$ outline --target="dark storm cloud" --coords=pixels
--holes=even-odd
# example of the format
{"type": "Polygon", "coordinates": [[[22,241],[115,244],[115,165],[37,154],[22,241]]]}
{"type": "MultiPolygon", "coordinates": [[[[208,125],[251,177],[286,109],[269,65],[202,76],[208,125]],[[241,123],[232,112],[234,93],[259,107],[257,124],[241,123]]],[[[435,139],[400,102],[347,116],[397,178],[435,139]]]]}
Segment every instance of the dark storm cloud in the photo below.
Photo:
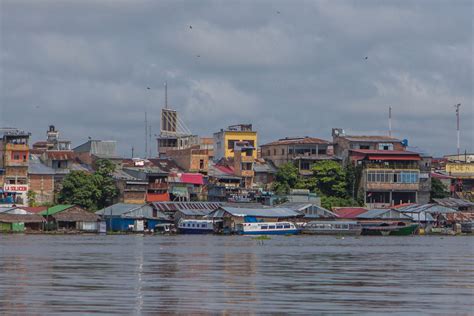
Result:
{"type": "Polygon", "coordinates": [[[19,127],[33,132],[35,140],[42,139],[47,125],[54,124],[77,145],[88,137],[119,140],[121,154],[128,154],[132,146],[141,153],[144,146],[143,112],[147,111],[155,134],[159,129],[159,110],[163,104],[163,82],[168,81],[170,104],[179,111],[191,130],[201,135],[210,135],[228,124],[251,121],[259,131],[261,143],[285,136],[310,135],[329,139],[331,127],[342,127],[353,133],[386,133],[388,104],[394,108],[394,134],[435,154],[455,151],[455,117],[453,105],[462,102],[462,147],[474,152],[474,113],[472,97],[473,79],[473,36],[472,21],[473,5],[471,1],[242,1],[127,1],[123,0],[69,1],[0,0],[1,45],[0,66],[0,125],[19,127]]]}

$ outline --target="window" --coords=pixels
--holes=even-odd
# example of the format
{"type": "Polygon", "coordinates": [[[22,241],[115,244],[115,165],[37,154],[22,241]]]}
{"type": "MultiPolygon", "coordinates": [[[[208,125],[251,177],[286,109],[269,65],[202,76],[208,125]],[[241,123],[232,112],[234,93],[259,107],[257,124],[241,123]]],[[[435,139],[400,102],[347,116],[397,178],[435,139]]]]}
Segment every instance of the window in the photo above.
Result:
{"type": "Polygon", "coordinates": [[[290,225],[289,224],[285,224],[284,227],[286,229],[290,228],[290,225]]]}
{"type": "Polygon", "coordinates": [[[311,154],[314,155],[316,154],[316,149],[314,148],[311,149],[311,154]]]}
{"type": "Polygon", "coordinates": [[[284,227],[281,225],[277,225],[276,227],[277,229],[281,229],[284,227]]]}
{"type": "Polygon", "coordinates": [[[327,150],[325,149],[318,149],[318,155],[326,155],[327,154],[327,150]]]}
{"type": "Polygon", "coordinates": [[[261,229],[268,229],[268,226],[261,226],[261,229]]]}
{"type": "Polygon", "coordinates": [[[285,150],[283,149],[281,149],[281,155],[284,155],[285,154],[285,150]]]}
{"type": "Polygon", "coordinates": [[[202,224],[201,226],[202,228],[206,228],[206,224],[202,224]]]}
{"type": "Polygon", "coordinates": [[[195,224],[192,224],[192,227],[195,227],[195,224]]]}
{"type": "Polygon", "coordinates": [[[393,150],[393,144],[391,143],[381,143],[379,144],[378,145],[378,149],[381,150],[393,150]]]}
{"type": "Polygon", "coordinates": [[[269,229],[275,229],[275,226],[269,226],[269,229]]]}
{"type": "Polygon", "coordinates": [[[274,156],[275,155],[278,154],[275,152],[277,152],[275,148],[273,151],[274,156]]]}
{"type": "Polygon", "coordinates": [[[291,148],[290,147],[289,151],[288,151],[291,156],[293,153],[293,149],[291,148]]]}
{"type": "Polygon", "coordinates": [[[200,169],[204,169],[204,160],[202,159],[200,159],[199,164],[200,168],[199,166],[200,169]]]}
{"type": "Polygon", "coordinates": [[[370,149],[370,145],[359,145],[359,149],[366,150],[370,149]]]}

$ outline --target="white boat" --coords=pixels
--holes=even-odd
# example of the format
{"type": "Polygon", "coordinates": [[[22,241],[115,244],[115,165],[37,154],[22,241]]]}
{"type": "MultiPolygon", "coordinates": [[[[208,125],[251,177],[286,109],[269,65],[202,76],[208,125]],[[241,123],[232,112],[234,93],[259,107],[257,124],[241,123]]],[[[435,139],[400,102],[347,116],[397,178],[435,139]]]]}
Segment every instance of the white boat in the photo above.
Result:
{"type": "Polygon", "coordinates": [[[287,222],[258,222],[254,223],[243,223],[237,225],[237,233],[245,235],[286,235],[297,234],[300,232],[293,223],[287,222]]]}
{"type": "Polygon", "coordinates": [[[185,219],[181,219],[178,223],[178,232],[182,234],[210,234],[214,232],[214,221],[212,220],[205,220],[185,219]]]}
{"type": "Polygon", "coordinates": [[[362,231],[362,226],[358,222],[354,221],[311,221],[306,224],[303,228],[301,233],[309,234],[332,235],[360,235],[362,231]]]}

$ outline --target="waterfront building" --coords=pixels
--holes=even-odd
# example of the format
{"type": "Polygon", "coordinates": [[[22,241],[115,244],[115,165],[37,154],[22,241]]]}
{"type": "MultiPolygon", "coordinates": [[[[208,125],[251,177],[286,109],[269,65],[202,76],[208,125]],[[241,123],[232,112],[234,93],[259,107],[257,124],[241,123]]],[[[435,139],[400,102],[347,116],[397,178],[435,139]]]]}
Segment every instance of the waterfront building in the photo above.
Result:
{"type": "Polygon", "coordinates": [[[42,163],[40,159],[37,155],[30,154],[28,170],[28,183],[30,191],[34,192],[36,204],[51,204],[54,202],[55,194],[55,179],[56,171],[52,168],[42,163]]]}
{"type": "Polygon", "coordinates": [[[240,207],[228,206],[222,206],[215,210],[209,214],[209,218],[220,221],[216,225],[221,225],[218,230],[231,233],[233,232],[237,232],[238,226],[246,222],[276,222],[284,220],[289,221],[289,220],[294,221],[304,217],[304,214],[289,208],[281,207],[249,207],[245,205],[238,206],[240,207]]]}
{"type": "Polygon", "coordinates": [[[112,175],[114,179],[116,186],[118,190],[118,195],[115,203],[135,204],[144,204],[146,201],[148,185],[148,181],[138,178],[134,177],[120,168],[117,168],[112,175]]]}
{"type": "Polygon", "coordinates": [[[451,177],[451,183],[450,187],[451,195],[454,197],[465,199],[474,199],[474,163],[473,154],[467,154],[458,156],[456,155],[445,156],[446,161],[444,167],[443,174],[447,175],[451,177]]]}
{"type": "Polygon", "coordinates": [[[397,204],[427,202],[430,185],[429,163],[425,166],[421,164],[423,160],[419,153],[406,150],[407,142],[388,136],[354,136],[346,135],[342,129],[333,129],[333,141],[335,154],[339,156],[345,165],[350,164],[360,169],[361,176],[359,188],[354,188],[353,193],[354,198],[358,195],[362,195],[367,208],[387,208],[397,204]],[[424,185],[420,185],[422,176],[428,179],[424,185]]]}
{"type": "Polygon", "coordinates": [[[88,141],[78,146],[73,149],[75,155],[79,160],[85,164],[89,165],[93,165],[94,161],[98,159],[106,159],[118,161],[122,160],[117,154],[117,142],[113,140],[95,140],[89,139],[88,141]]]}
{"type": "Polygon", "coordinates": [[[318,161],[327,160],[338,160],[338,158],[333,155],[333,145],[328,141],[313,137],[306,136],[293,138],[288,137],[262,145],[261,148],[261,158],[272,161],[275,166],[279,167],[283,164],[290,162],[294,163],[298,168],[300,174],[305,175],[311,174],[311,165],[318,161]]]}
{"type": "Polygon", "coordinates": [[[29,152],[29,139],[31,134],[27,132],[12,128],[0,129],[0,191],[2,195],[0,199],[0,204],[21,205],[28,206],[27,193],[29,189],[28,182],[29,152]]]}
{"type": "Polygon", "coordinates": [[[107,231],[120,231],[124,232],[129,231],[142,232],[140,231],[155,229],[155,226],[160,224],[172,222],[166,214],[147,204],[134,204],[118,203],[95,212],[100,218],[106,222],[107,231]]]}
{"type": "Polygon", "coordinates": [[[99,227],[98,220],[99,220],[98,216],[76,205],[57,205],[47,209],[47,210],[38,213],[44,217],[48,224],[48,229],[67,230],[73,230],[84,231],[97,232],[99,227]]]}
{"type": "Polygon", "coordinates": [[[220,207],[223,203],[215,202],[183,202],[155,202],[150,204],[154,209],[165,214],[175,221],[179,220],[179,218],[189,216],[191,220],[195,216],[197,218],[206,215],[220,207]]]}
{"type": "MultiPolygon", "coordinates": [[[[226,129],[222,129],[218,132],[214,133],[213,139],[214,139],[213,149],[214,151],[214,161],[218,161],[224,158],[234,158],[235,148],[235,143],[240,142],[245,142],[254,149],[258,147],[257,140],[257,131],[252,130],[252,124],[239,124],[230,126],[226,129]]],[[[255,149],[252,154],[254,158],[257,158],[257,152],[255,149]]]]}
{"type": "Polygon", "coordinates": [[[23,232],[29,230],[41,230],[44,220],[42,216],[33,213],[26,210],[22,207],[0,207],[0,232],[23,232]]]}

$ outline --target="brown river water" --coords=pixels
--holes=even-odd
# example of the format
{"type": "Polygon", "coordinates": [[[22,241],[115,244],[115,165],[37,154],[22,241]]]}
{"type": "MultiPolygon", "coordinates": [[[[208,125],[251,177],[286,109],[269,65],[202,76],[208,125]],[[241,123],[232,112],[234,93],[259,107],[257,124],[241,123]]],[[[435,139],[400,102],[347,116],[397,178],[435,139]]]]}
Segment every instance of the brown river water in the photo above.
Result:
{"type": "Polygon", "coordinates": [[[142,236],[138,235],[98,236],[0,235],[0,315],[116,314],[135,315],[166,314],[294,314],[307,315],[330,314],[380,314],[474,315],[474,238],[422,236],[414,237],[347,237],[343,238],[312,236],[276,236],[262,242],[246,236],[142,236]]]}

